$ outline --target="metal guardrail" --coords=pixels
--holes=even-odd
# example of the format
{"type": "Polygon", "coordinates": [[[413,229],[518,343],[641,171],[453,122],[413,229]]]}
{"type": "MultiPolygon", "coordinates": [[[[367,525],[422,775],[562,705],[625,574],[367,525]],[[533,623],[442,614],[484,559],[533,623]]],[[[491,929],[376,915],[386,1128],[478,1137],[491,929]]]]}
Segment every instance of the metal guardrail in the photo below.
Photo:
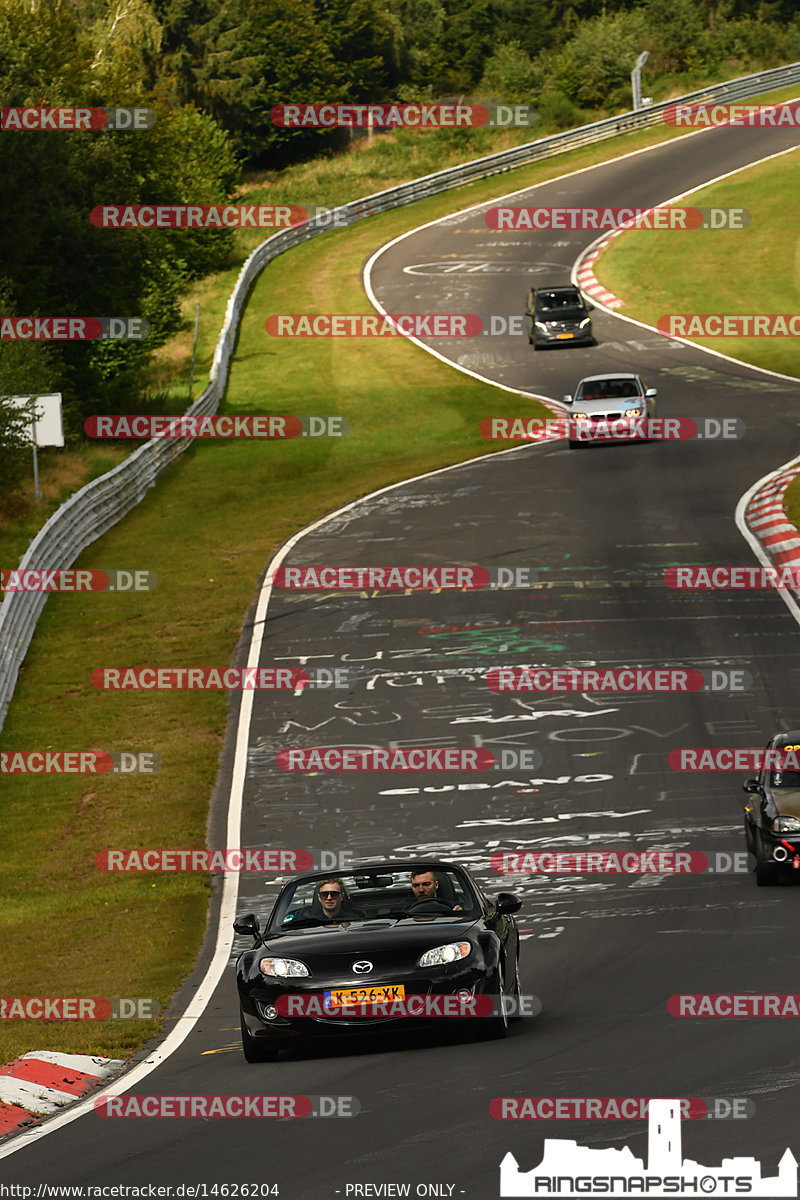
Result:
{"type": "MultiPolygon", "coordinates": [[[[333,210],[333,218],[347,224],[552,155],[661,123],[663,110],[677,103],[734,101],[800,82],[800,61],[707,88],[637,111],[625,113],[468,162],[353,201],[333,210]]],[[[30,544],[18,569],[67,569],[82,552],[137,505],[159,476],[195,439],[154,439],[137,448],[124,462],[80,489],[50,517],[30,544]]],[[[258,246],[244,263],[229,299],[223,326],[214,352],[209,384],[185,415],[215,414],[224,393],[241,314],[251,286],[264,267],[278,255],[328,230],[330,217],[277,233],[258,246]]],[[[0,730],[2,729],[19,673],[48,593],[7,592],[0,607],[0,730]]]]}

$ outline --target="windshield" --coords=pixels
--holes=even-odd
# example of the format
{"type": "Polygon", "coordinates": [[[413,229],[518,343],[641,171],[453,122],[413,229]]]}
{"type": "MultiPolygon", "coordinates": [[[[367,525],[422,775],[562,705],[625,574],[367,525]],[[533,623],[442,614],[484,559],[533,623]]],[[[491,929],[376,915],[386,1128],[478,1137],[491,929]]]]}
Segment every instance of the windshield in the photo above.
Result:
{"type": "Polygon", "coordinates": [[[434,919],[474,919],[480,913],[471,888],[462,872],[455,868],[429,870],[423,866],[412,874],[411,869],[388,866],[344,873],[326,878],[301,879],[290,885],[281,896],[268,928],[274,931],[340,925],[345,922],[385,921],[390,925],[399,920],[434,919]]]}
{"type": "Polygon", "coordinates": [[[641,393],[636,382],[630,379],[609,379],[605,380],[586,380],[580,384],[575,399],[588,400],[602,400],[632,398],[639,397],[641,393]]]}
{"type": "Polygon", "coordinates": [[[800,772],[796,771],[781,771],[775,770],[770,773],[770,784],[774,788],[796,789],[800,788],[800,772]]]}
{"type": "Polygon", "coordinates": [[[579,311],[583,313],[584,307],[582,299],[576,291],[558,293],[543,293],[537,294],[536,305],[539,312],[543,315],[573,315],[579,311]]]}

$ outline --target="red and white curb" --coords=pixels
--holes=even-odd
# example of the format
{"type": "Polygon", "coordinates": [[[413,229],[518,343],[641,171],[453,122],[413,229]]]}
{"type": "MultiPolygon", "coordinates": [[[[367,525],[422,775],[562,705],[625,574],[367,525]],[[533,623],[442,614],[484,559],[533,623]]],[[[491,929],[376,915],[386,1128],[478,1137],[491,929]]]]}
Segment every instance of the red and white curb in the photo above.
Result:
{"type": "Polygon", "coordinates": [[[787,488],[800,471],[800,462],[793,462],[775,472],[749,499],[744,510],[744,520],[749,530],[759,543],[767,557],[777,566],[800,564],[800,532],[789,520],[784,509],[783,500],[787,488]]]}
{"type": "Polygon", "coordinates": [[[624,304],[623,300],[616,296],[601,285],[594,274],[593,265],[596,259],[609,243],[621,230],[617,230],[605,236],[598,242],[594,243],[578,259],[575,268],[575,276],[577,280],[577,284],[583,294],[611,309],[618,309],[624,304]]]}
{"type": "Polygon", "coordinates": [[[55,1112],[95,1088],[105,1083],[126,1064],[126,1060],[44,1051],[33,1051],[0,1067],[0,1135],[7,1134],[55,1112]]]}

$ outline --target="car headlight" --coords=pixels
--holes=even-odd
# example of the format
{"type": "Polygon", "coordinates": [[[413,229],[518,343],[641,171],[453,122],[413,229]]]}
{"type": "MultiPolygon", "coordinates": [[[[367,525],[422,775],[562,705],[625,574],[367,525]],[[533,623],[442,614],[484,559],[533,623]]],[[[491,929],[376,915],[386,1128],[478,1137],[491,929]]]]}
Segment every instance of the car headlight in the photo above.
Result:
{"type": "Polygon", "coordinates": [[[294,977],[305,977],[310,975],[308,968],[301,962],[297,960],[280,958],[263,958],[259,964],[260,971],[265,975],[279,978],[294,977]]]}
{"type": "Polygon", "coordinates": [[[536,328],[545,332],[547,331],[546,323],[539,321],[533,321],[536,328]]]}
{"type": "Polygon", "coordinates": [[[591,323],[591,317],[587,317],[579,322],[579,328],[582,328],[591,323]]]}
{"type": "Polygon", "coordinates": [[[638,408],[629,408],[625,410],[625,416],[630,418],[634,418],[643,415],[644,409],[638,408]]]}
{"type": "Polygon", "coordinates": [[[587,421],[590,419],[587,413],[580,412],[576,412],[571,414],[572,418],[576,421],[587,421]]]}
{"type": "Polygon", "coordinates": [[[778,817],[773,820],[772,827],[774,832],[800,832],[800,818],[789,816],[778,817]]]}
{"type": "Polygon", "coordinates": [[[467,940],[439,946],[428,950],[419,958],[417,965],[421,967],[427,967],[445,964],[457,961],[466,957],[471,953],[472,946],[467,940]]]}

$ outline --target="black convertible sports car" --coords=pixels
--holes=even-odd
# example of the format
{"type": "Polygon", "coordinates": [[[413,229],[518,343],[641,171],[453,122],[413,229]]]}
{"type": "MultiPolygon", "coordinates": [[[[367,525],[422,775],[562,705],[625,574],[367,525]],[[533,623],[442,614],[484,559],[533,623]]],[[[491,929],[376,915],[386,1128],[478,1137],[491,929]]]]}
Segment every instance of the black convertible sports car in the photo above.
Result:
{"type": "Polygon", "coordinates": [[[462,865],[431,859],[369,862],[338,875],[322,872],[299,875],[284,886],[263,931],[252,912],[236,918],[234,931],[255,937],[255,945],[238,956],[236,967],[244,1058],[249,1062],[276,1060],[280,1050],[314,1037],[417,1028],[449,1016],[467,1018],[471,1029],[486,1036],[506,1036],[510,1012],[518,1016],[519,978],[519,935],[513,915],[522,902],[510,891],[487,897],[462,865]]]}
{"type": "Polygon", "coordinates": [[[743,790],[748,793],[744,825],[747,850],[755,856],[757,885],[764,886],[775,884],[783,872],[800,868],[800,770],[786,769],[794,760],[800,765],[800,730],[776,733],[767,744],[763,767],[757,776],[745,780],[743,790]]]}

